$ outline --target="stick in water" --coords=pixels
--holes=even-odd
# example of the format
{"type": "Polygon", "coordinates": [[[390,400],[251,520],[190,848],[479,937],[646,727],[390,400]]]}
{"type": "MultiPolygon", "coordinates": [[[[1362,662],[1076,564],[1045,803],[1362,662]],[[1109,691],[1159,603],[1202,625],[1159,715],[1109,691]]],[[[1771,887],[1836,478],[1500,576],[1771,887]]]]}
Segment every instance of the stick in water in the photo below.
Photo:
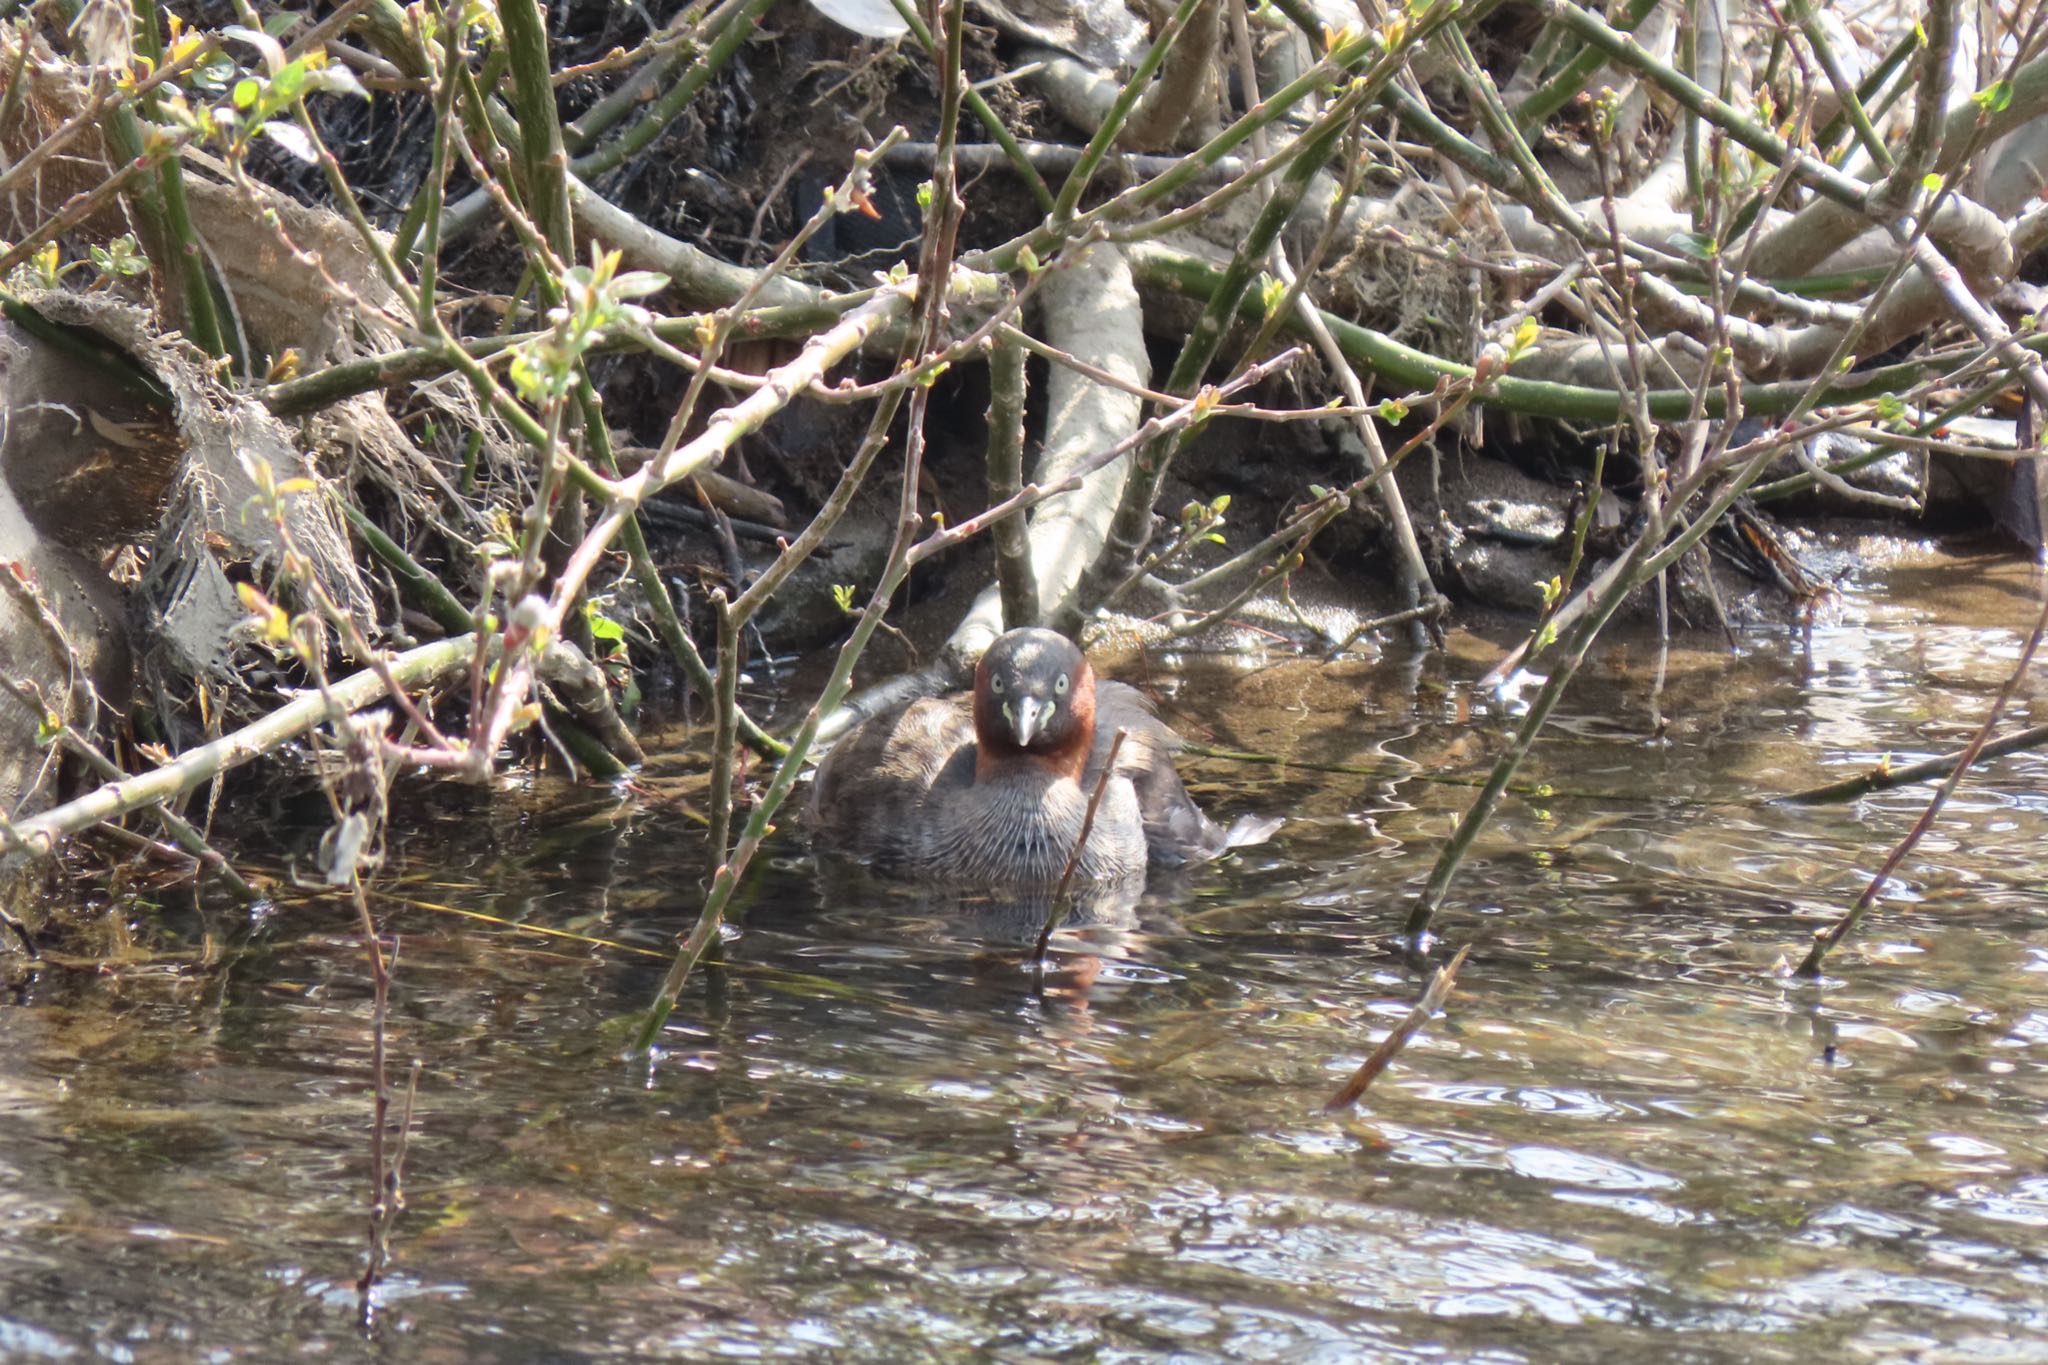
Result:
{"type": "Polygon", "coordinates": [[[1893,848],[1854,904],[1833,925],[1817,931],[1796,975],[1810,979],[1819,977],[1827,954],[1860,924],[1901,862],[1931,828],[1937,816],[1986,747],[1991,735],[2048,632],[2048,596],[2044,596],[2041,611],[2014,667],[1993,702],[1986,717],[1906,835],[1893,848]]]}
{"type": "Polygon", "coordinates": [[[1458,971],[1466,957],[1470,945],[1465,945],[1435,973],[1415,1007],[1388,1035],[1324,1107],[1325,1112],[1337,1112],[1348,1108],[1359,1099],[1378,1076],[1442,1004],[1449,994],[1458,971]]]}
{"type": "Polygon", "coordinates": [[[1127,730],[1121,727],[1114,733],[1103,768],[1092,792],[1079,833],[1055,889],[1035,948],[1034,961],[1042,964],[1046,956],[1050,940],[1066,906],[1069,887],[1080,861],[1108,783],[1113,775],[1120,750],[1127,736],[1127,730]]]}

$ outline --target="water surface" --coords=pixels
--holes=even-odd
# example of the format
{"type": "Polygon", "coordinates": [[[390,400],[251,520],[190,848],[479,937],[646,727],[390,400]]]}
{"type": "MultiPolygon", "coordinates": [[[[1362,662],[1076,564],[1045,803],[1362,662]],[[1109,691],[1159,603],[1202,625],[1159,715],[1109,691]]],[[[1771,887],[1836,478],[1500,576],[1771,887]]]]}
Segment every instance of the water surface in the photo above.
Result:
{"type": "MultiPolygon", "coordinates": [[[[1819,990],[1782,975],[1919,814],[1924,788],[1813,810],[1754,799],[1960,744],[2011,666],[2038,598],[2027,567],[1988,559],[1872,573],[1826,622],[1673,653],[1660,690],[1650,642],[1605,644],[1481,844],[1438,929],[1472,951],[1449,1007],[1347,1117],[1319,1106],[1413,1002],[1418,981],[1386,947],[1442,838],[1513,725],[1511,708],[1470,688],[1500,644],[1461,637],[1449,659],[1149,658],[1144,678],[1191,737],[1321,767],[1191,762],[1196,794],[1222,813],[1287,812],[1276,842],[1061,935],[1049,973],[1018,961],[1026,909],[953,903],[816,867],[792,818],[748,887],[724,963],[694,980],[653,1064],[619,1061],[619,1019],[651,996],[673,937],[694,918],[703,862],[693,758],[659,759],[636,792],[511,783],[495,793],[408,785],[371,904],[399,944],[390,1041],[397,1073],[421,1065],[405,1195],[372,1335],[356,1324],[368,1170],[369,984],[347,902],[295,891],[255,915],[184,890],[118,892],[94,953],[21,978],[0,1014],[0,1359],[600,1359],[1534,1361],[2048,1361],[2048,843],[2048,758],[2016,755],[1968,783],[1819,990]]],[[[253,869],[310,865],[319,807],[279,806],[253,869]]],[[[2048,720],[2048,697],[2027,682],[2011,723],[2048,720]]]]}

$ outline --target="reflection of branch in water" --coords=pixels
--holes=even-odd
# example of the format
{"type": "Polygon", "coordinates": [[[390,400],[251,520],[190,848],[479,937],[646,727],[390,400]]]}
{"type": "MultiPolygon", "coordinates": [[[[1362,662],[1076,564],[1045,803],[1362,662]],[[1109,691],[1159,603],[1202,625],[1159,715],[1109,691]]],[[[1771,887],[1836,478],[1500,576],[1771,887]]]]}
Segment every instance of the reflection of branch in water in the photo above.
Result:
{"type": "Polygon", "coordinates": [[[951,937],[977,939],[993,947],[1004,945],[1028,949],[1030,955],[1018,959],[1021,964],[1046,954],[1038,946],[1044,926],[1051,916],[1055,929],[1125,931],[1138,927],[1137,907],[1148,886],[1145,878],[1129,877],[1107,882],[1084,880],[1066,897],[1059,898],[1047,887],[959,890],[938,899],[924,897],[923,905],[947,913],[958,933],[951,937]]]}
{"type": "MultiPolygon", "coordinates": [[[[975,975],[999,983],[1015,983],[1021,970],[1025,974],[1031,995],[1042,1004],[1056,996],[1078,1011],[1087,1009],[1107,963],[1139,961],[1144,937],[1137,909],[1149,886],[1146,877],[1130,876],[1111,881],[1077,879],[1069,894],[1059,897],[1050,887],[963,891],[945,902],[960,936],[971,935],[987,945],[973,957],[975,975]],[[1046,926],[1062,932],[1060,946],[1052,946],[1046,926]]],[[[1125,979],[1121,969],[1111,979],[1125,979]]]]}

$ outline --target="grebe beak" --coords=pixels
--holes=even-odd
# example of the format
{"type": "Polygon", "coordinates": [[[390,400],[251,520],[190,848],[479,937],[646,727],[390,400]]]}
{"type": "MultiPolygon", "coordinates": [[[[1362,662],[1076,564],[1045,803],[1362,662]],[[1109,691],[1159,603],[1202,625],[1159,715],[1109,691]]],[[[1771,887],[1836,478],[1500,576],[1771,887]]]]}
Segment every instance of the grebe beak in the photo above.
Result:
{"type": "Polygon", "coordinates": [[[1053,702],[1028,695],[1017,697],[1014,708],[1007,703],[1003,709],[1005,716],[1010,719],[1016,744],[1021,748],[1029,748],[1034,738],[1043,733],[1055,709],[1053,702]]]}

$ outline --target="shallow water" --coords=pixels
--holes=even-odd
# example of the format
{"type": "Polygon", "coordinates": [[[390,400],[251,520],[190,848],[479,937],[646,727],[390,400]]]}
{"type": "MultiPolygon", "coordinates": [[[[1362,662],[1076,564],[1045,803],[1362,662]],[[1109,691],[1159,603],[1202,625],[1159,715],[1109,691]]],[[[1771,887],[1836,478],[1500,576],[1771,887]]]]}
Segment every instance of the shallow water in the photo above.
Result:
{"type": "MultiPolygon", "coordinates": [[[[1290,815],[1275,843],[1065,934],[1042,981],[1018,964],[1019,911],[947,904],[813,865],[791,819],[750,887],[724,963],[693,980],[654,1064],[619,1062],[619,1019],[651,996],[674,935],[694,917],[702,860],[689,759],[657,761],[639,794],[571,788],[409,789],[372,906],[400,941],[390,1035],[396,1077],[421,1064],[402,1215],[371,1336],[356,1325],[368,1163],[369,985],[346,902],[295,892],[257,916],[175,891],[122,904],[135,933],[97,967],[48,965],[0,1007],[0,1358],[542,1360],[582,1359],[1546,1361],[2048,1361],[2048,821],[2048,757],[2014,756],[1967,784],[1819,991],[1785,979],[1780,964],[1844,906],[1921,809],[1925,788],[1819,810],[1753,800],[1962,742],[2015,659],[2038,591],[2025,565],[1985,560],[1893,569],[1849,590],[1834,621],[1673,655],[1660,693],[1644,643],[1605,645],[1478,849],[1437,929],[1472,950],[1450,1005],[1345,1118],[1319,1106],[1412,1003],[1418,985],[1385,944],[1513,719],[1469,686],[1498,645],[1461,638],[1448,661],[1152,660],[1148,680],[1190,736],[1356,773],[1199,759],[1187,771],[1210,806],[1290,815]]],[[[250,865],[309,864],[319,816],[311,804],[269,812],[279,842],[250,865]]],[[[2010,724],[2048,721],[2048,694],[2025,683],[2010,724]]]]}

